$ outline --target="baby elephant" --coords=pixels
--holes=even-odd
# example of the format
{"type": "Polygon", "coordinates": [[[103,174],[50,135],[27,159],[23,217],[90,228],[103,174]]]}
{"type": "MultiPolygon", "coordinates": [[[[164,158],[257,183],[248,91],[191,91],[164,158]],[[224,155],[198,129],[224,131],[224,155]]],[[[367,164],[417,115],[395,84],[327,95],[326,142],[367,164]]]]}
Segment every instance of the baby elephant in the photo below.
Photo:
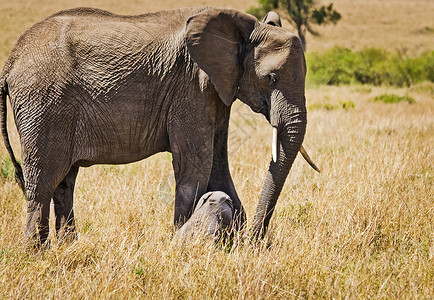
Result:
{"type": "Polygon", "coordinates": [[[213,191],[205,194],[201,197],[191,217],[180,229],[175,235],[174,239],[180,242],[190,239],[205,237],[214,239],[215,241],[219,241],[221,237],[230,232],[232,228],[232,224],[234,209],[231,198],[226,193],[219,191],[213,191]]]}

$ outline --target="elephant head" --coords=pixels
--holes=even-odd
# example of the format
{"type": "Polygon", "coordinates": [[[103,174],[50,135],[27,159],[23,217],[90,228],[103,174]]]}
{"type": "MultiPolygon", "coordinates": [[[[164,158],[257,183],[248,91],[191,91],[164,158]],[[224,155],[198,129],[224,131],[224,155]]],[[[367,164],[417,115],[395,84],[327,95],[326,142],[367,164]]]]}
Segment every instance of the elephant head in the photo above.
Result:
{"type": "Polygon", "coordinates": [[[305,84],[306,66],[305,59],[301,44],[297,36],[280,27],[280,20],[274,13],[269,16],[274,22],[259,22],[254,16],[231,10],[208,9],[188,19],[187,27],[187,45],[192,59],[206,74],[204,81],[209,80],[224,103],[229,106],[237,98],[251,107],[253,111],[263,114],[271,125],[273,134],[272,157],[251,228],[251,239],[255,240],[264,235],[287,176],[297,154],[301,148],[306,128],[305,84]]]}

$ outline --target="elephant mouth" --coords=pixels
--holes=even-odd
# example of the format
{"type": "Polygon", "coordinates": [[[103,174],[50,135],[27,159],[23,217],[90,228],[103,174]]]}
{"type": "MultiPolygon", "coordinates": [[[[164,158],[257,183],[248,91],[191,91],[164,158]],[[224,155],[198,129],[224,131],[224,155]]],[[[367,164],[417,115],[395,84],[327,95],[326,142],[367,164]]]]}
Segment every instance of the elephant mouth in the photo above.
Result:
{"type": "Polygon", "coordinates": [[[266,105],[264,105],[260,108],[259,113],[262,113],[260,114],[264,115],[268,122],[270,122],[270,110],[268,106],[266,105]]]}
{"type": "Polygon", "coordinates": [[[258,108],[260,109],[254,110],[254,111],[261,114],[265,117],[268,122],[270,122],[270,110],[267,104],[266,105],[265,101],[261,107],[258,108]]]}
{"type": "Polygon", "coordinates": [[[260,101],[260,105],[258,109],[254,110],[254,111],[263,115],[270,124],[271,116],[270,118],[271,113],[270,106],[271,101],[265,97],[263,96],[261,96],[259,97],[260,101]]]}

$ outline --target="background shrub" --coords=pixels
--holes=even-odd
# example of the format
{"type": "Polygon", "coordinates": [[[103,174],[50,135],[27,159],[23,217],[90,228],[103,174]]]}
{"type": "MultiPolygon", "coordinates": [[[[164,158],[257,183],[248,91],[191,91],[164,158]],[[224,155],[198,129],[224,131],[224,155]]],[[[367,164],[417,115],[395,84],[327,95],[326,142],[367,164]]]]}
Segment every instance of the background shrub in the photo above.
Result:
{"type": "Polygon", "coordinates": [[[335,47],[322,53],[311,53],[307,54],[308,75],[307,76],[308,83],[316,85],[324,84],[329,85],[355,84],[356,83],[378,85],[392,85],[402,87],[425,81],[434,81],[434,51],[423,54],[415,58],[411,58],[401,54],[388,52],[387,50],[375,48],[369,48],[356,52],[354,52],[349,49],[341,47],[335,47]]]}
{"type": "Polygon", "coordinates": [[[392,103],[407,102],[410,104],[416,103],[415,102],[414,98],[411,97],[406,95],[407,96],[401,96],[394,94],[383,94],[378,96],[377,96],[372,100],[376,102],[380,101],[386,103],[392,103]]]}
{"type": "Polygon", "coordinates": [[[13,180],[14,179],[15,171],[13,164],[10,158],[8,157],[7,157],[2,160],[0,160],[0,173],[2,177],[9,180],[13,180]]]}

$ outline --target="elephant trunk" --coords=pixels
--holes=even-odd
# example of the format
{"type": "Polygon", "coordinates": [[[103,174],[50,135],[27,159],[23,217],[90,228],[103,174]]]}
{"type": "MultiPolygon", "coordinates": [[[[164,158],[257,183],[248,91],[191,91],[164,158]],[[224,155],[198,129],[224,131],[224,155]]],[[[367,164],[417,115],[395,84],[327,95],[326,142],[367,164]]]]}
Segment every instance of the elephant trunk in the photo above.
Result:
{"type": "Polygon", "coordinates": [[[264,236],[275,207],[278,198],[280,194],[287,176],[291,168],[297,154],[301,148],[305,133],[307,120],[304,93],[300,95],[292,95],[290,98],[282,96],[280,92],[273,92],[271,101],[270,122],[273,127],[273,132],[277,127],[277,139],[275,143],[276,151],[270,163],[259,201],[257,206],[250,233],[250,240],[255,241],[264,236]]]}

